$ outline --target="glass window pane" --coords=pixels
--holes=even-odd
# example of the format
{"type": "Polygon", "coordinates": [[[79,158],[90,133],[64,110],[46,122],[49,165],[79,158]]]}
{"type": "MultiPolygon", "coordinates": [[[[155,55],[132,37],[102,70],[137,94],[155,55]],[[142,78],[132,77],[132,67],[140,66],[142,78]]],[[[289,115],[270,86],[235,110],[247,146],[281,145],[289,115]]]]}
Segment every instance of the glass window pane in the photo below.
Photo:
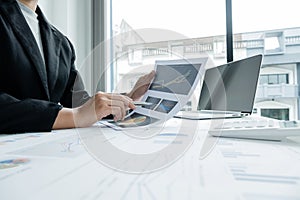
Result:
{"type": "Polygon", "coordinates": [[[272,0],[232,0],[233,14],[233,29],[234,33],[241,33],[261,31],[270,30],[282,29],[294,27],[299,27],[300,11],[299,13],[300,1],[298,0],[280,0],[276,1],[272,0]]]}
{"type": "Polygon", "coordinates": [[[279,84],[288,84],[288,74],[279,74],[278,76],[279,80],[279,84]]]}
{"type": "Polygon", "coordinates": [[[263,84],[268,84],[268,75],[261,75],[260,78],[260,82],[258,83],[263,84]]]}
{"type": "MultiPolygon", "coordinates": [[[[256,54],[285,54],[291,47],[287,47],[287,45],[291,45],[296,43],[299,44],[300,23],[298,19],[300,18],[300,12],[297,10],[300,5],[300,1],[296,0],[277,1],[267,0],[232,0],[233,30],[234,38],[233,36],[234,44],[234,60],[256,54]]],[[[296,49],[298,53],[300,50],[296,49]]]]}
{"type": "Polygon", "coordinates": [[[268,75],[269,79],[268,83],[271,84],[278,84],[278,75],[269,75],[269,77],[268,75]]]}
{"type": "Polygon", "coordinates": [[[167,60],[193,57],[209,56],[217,63],[222,63],[226,62],[226,12],[224,0],[212,0],[208,1],[190,0],[183,1],[165,0],[154,0],[150,1],[132,0],[110,0],[111,6],[111,17],[107,24],[110,26],[111,46],[111,63],[108,77],[110,77],[113,82],[110,90],[125,91],[129,91],[128,84],[119,82],[133,81],[125,79],[126,74],[130,73],[132,78],[136,75],[141,75],[141,72],[146,73],[153,68],[156,60],[167,60]]]}
{"type": "Polygon", "coordinates": [[[265,117],[268,117],[280,120],[289,120],[289,109],[261,109],[261,115],[265,117]]]}
{"type": "Polygon", "coordinates": [[[114,29],[120,26],[122,21],[125,21],[132,29],[155,28],[171,30],[182,34],[190,38],[219,35],[224,35],[226,29],[225,12],[225,1],[221,0],[212,0],[208,1],[190,0],[181,1],[175,0],[154,0],[150,1],[132,0],[112,0],[112,21],[114,29]]]}

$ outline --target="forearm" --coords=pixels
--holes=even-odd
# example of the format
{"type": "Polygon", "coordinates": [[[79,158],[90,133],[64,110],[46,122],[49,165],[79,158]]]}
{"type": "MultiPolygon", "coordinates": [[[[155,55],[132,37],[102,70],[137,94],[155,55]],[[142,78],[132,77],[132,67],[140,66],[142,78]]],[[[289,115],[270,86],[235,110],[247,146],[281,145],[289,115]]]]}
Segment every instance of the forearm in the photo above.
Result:
{"type": "Polygon", "coordinates": [[[0,134],[4,133],[7,134],[15,133],[34,132],[47,132],[52,130],[53,124],[57,116],[57,114],[61,109],[61,105],[54,103],[46,101],[35,99],[30,99],[20,100],[6,93],[0,92],[0,134]]]}
{"type": "Polygon", "coordinates": [[[74,110],[69,108],[64,108],[59,111],[55,121],[53,125],[53,129],[60,129],[75,128],[74,114],[74,110]]]}

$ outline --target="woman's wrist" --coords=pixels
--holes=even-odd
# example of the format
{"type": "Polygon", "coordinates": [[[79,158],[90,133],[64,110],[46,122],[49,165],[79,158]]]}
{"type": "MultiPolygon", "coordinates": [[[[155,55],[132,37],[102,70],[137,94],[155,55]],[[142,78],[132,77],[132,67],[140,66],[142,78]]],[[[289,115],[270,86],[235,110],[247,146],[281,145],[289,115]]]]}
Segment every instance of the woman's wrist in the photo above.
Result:
{"type": "Polygon", "coordinates": [[[60,129],[73,128],[75,127],[74,114],[77,114],[74,112],[77,112],[76,109],[64,108],[62,108],[58,113],[58,114],[52,128],[55,129],[60,129]]]}

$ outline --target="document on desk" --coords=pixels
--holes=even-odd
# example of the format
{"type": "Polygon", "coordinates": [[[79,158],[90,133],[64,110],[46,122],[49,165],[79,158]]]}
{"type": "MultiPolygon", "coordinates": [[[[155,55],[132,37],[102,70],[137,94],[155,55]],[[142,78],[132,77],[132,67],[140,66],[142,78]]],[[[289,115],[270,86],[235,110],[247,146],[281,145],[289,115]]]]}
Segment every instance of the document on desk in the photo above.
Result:
{"type": "Polygon", "coordinates": [[[148,105],[137,106],[137,108],[126,117],[124,121],[118,122],[108,121],[102,122],[110,127],[110,125],[106,123],[112,123],[111,127],[116,126],[120,128],[127,128],[143,126],[147,126],[156,123],[161,123],[171,118],[186,105],[191,96],[204,73],[207,58],[198,58],[196,59],[166,60],[160,61],[156,61],[155,67],[156,75],[154,79],[150,85],[149,89],[143,97],[141,101],[147,103],[148,105]]]}

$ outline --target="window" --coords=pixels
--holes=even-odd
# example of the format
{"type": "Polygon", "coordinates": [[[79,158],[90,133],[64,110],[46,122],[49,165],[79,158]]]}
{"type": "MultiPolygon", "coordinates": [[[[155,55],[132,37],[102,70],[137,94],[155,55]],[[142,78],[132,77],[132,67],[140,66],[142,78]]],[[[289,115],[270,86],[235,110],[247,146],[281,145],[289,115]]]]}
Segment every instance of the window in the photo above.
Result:
{"type": "Polygon", "coordinates": [[[268,75],[268,80],[269,78],[268,84],[278,84],[278,76],[276,75],[268,75]]]}
{"type": "MultiPolygon", "coordinates": [[[[163,0],[142,1],[138,0],[110,0],[111,6],[111,17],[108,22],[110,29],[108,32],[111,38],[112,48],[111,62],[112,72],[109,76],[113,81],[110,90],[113,90],[121,84],[122,86],[131,84],[122,83],[119,81],[125,81],[124,75],[129,72],[133,75],[141,71],[147,72],[151,70],[156,60],[165,60],[204,56],[210,56],[218,62],[226,62],[226,42],[225,38],[226,32],[225,0],[212,0],[208,1],[190,0],[183,1],[163,0]],[[136,70],[139,68],[145,68],[142,70],[136,70]],[[212,38],[214,35],[219,37],[212,38]]],[[[121,88],[127,91],[131,88],[121,88]]]]}
{"type": "Polygon", "coordinates": [[[265,34],[264,47],[265,54],[273,54],[284,53],[285,47],[284,41],[284,37],[283,32],[270,32],[272,33],[267,33],[265,34]]]}
{"type": "Polygon", "coordinates": [[[263,84],[289,84],[289,78],[288,74],[270,74],[268,75],[261,75],[260,78],[260,82],[261,86],[263,84]]]}
{"type": "MultiPolygon", "coordinates": [[[[154,64],[155,60],[176,59],[183,57],[196,57],[208,55],[215,65],[223,64],[232,57],[233,50],[233,60],[241,59],[252,55],[261,54],[265,55],[263,63],[264,67],[275,65],[282,66],[286,64],[293,64],[300,63],[300,58],[294,56],[300,53],[300,25],[299,21],[300,15],[298,8],[300,4],[300,0],[282,0],[276,1],[266,0],[216,0],[204,1],[194,0],[178,1],[166,0],[162,1],[156,0],[150,1],[130,0],[126,1],[118,0],[110,0],[110,19],[107,23],[110,28],[108,34],[112,40],[111,60],[113,60],[108,71],[111,82],[107,81],[112,86],[107,90],[112,91],[119,85],[123,85],[122,89],[127,91],[131,88],[123,88],[131,84],[119,82],[126,81],[124,77],[130,71],[131,82],[137,74],[146,73],[154,64]],[[229,15],[226,16],[226,9],[230,11],[228,4],[232,1],[232,22],[229,15]],[[230,31],[226,32],[226,28],[232,27],[232,36],[230,31]],[[231,41],[230,37],[234,40],[228,44],[227,41],[231,41]]],[[[260,76],[260,84],[274,85],[279,84],[289,84],[289,81],[300,82],[294,78],[298,72],[296,68],[289,74],[279,74],[267,69],[267,74],[260,76]]],[[[290,99],[290,105],[293,113],[297,113],[297,103],[295,99],[290,99]]],[[[274,94],[278,97],[283,94],[274,94]]]]}
{"type": "Polygon", "coordinates": [[[268,75],[260,75],[260,83],[261,85],[266,84],[268,84],[268,75]]]}
{"type": "Polygon", "coordinates": [[[289,109],[261,109],[261,114],[262,116],[276,119],[281,120],[289,120],[289,109]]]}
{"type": "Polygon", "coordinates": [[[289,78],[288,74],[279,74],[278,77],[278,83],[280,84],[284,83],[282,84],[289,84],[289,78]]]}
{"type": "Polygon", "coordinates": [[[254,108],[252,112],[252,114],[257,114],[258,113],[257,108],[254,108]]]}
{"type": "MultiPolygon", "coordinates": [[[[109,35],[113,38],[122,35],[118,44],[113,40],[112,60],[122,54],[127,54],[127,63],[132,66],[148,64],[152,63],[156,59],[176,59],[170,55],[188,55],[194,57],[202,53],[209,54],[216,63],[222,63],[226,62],[226,48],[231,47],[226,42],[226,1],[222,0],[200,1],[196,0],[178,1],[167,0],[163,1],[156,0],[150,1],[128,0],[129,1],[115,0],[110,0],[111,7],[111,17],[108,23],[110,27],[109,35]],[[161,30],[161,34],[155,32],[147,34],[143,36],[138,32],[142,29],[154,29],[161,30]],[[134,44],[142,44],[149,44],[140,49],[135,49],[134,44]],[[183,41],[188,38],[193,38],[194,43],[183,41]],[[175,35],[170,34],[172,31],[175,35]]],[[[286,35],[284,31],[277,29],[283,29],[295,27],[299,27],[299,22],[300,14],[297,9],[300,2],[297,0],[288,0],[276,2],[268,0],[248,0],[244,1],[232,0],[232,16],[234,61],[254,54],[262,53],[266,55],[281,54],[286,52],[286,43],[293,42],[296,36],[286,35]],[[272,9],[269,8],[272,3],[272,9]]],[[[111,66],[113,68],[111,77],[115,85],[121,78],[119,72],[123,73],[133,69],[116,59],[111,66]]],[[[284,83],[287,82],[286,77],[269,77],[268,84],[284,83]]]]}

